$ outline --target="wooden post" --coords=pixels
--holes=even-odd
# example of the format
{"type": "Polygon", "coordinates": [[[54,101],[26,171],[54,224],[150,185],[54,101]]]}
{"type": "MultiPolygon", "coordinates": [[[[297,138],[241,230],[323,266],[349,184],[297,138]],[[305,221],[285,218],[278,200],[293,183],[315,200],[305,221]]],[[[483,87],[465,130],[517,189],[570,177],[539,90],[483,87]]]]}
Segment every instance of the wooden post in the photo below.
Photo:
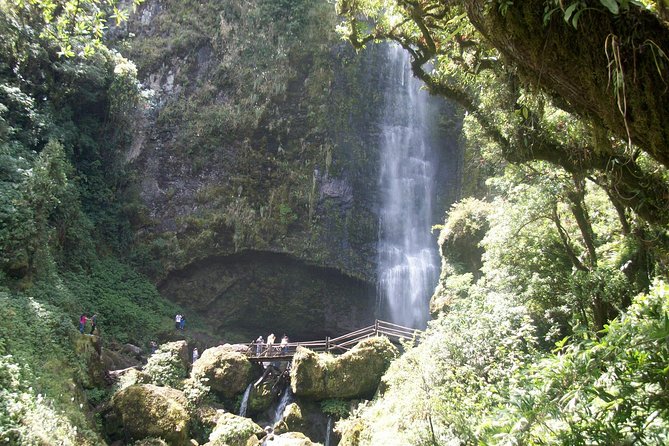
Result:
{"type": "Polygon", "coordinates": [[[379,323],[378,319],[376,320],[375,321],[375,336],[378,336],[379,328],[379,323]]]}
{"type": "Polygon", "coordinates": [[[330,337],[328,336],[326,336],[326,352],[329,352],[330,350],[330,337]]]}

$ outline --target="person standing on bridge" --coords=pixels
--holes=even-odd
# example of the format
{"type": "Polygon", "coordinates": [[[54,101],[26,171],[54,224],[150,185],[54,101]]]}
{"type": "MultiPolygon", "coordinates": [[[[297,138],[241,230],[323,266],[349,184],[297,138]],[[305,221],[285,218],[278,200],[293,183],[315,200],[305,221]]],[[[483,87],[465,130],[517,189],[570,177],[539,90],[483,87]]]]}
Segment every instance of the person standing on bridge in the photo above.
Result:
{"type": "Polygon", "coordinates": [[[286,334],[284,334],[281,340],[280,346],[281,344],[281,350],[282,354],[286,355],[288,351],[288,347],[289,339],[286,334]]]}
{"type": "Polygon", "coordinates": [[[263,337],[261,336],[260,336],[255,340],[256,348],[256,355],[259,356],[261,354],[264,341],[263,337]]]}
{"type": "Polygon", "coordinates": [[[272,333],[271,332],[269,336],[268,334],[267,343],[267,352],[268,356],[272,354],[272,350],[275,339],[275,335],[272,333]]]}

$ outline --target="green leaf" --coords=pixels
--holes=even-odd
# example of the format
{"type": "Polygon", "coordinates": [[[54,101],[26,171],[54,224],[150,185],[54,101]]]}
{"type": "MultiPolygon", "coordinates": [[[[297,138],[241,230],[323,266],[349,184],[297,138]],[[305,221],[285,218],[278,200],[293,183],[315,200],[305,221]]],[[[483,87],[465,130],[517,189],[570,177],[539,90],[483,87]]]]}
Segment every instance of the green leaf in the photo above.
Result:
{"type": "Polygon", "coordinates": [[[617,15],[619,11],[619,5],[617,1],[618,0],[600,0],[600,3],[608,9],[612,14],[616,14],[617,15]]]}
{"type": "Polygon", "coordinates": [[[574,2],[564,10],[564,18],[565,22],[569,22],[570,19],[576,8],[579,4],[579,2],[574,2]]]}

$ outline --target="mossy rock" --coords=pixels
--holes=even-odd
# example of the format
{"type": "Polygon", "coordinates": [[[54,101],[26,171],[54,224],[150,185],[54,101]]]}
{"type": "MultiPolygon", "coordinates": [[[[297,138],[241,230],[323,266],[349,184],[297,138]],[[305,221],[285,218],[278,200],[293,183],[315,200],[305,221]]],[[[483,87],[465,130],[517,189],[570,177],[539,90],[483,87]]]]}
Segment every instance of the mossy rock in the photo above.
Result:
{"type": "Polygon", "coordinates": [[[85,384],[86,387],[103,387],[107,385],[105,377],[105,367],[101,357],[102,348],[99,336],[87,335],[76,335],[74,344],[76,352],[82,358],[86,365],[87,371],[87,381],[85,384]]]}
{"type": "Polygon", "coordinates": [[[297,431],[302,432],[305,427],[305,420],[302,414],[302,411],[300,407],[297,403],[290,403],[286,408],[283,415],[283,419],[289,431],[297,431]]]}
{"type": "Polygon", "coordinates": [[[131,446],[171,446],[163,440],[159,438],[149,438],[147,439],[140,440],[136,442],[131,446]]]}
{"type": "Polygon", "coordinates": [[[244,354],[237,352],[229,346],[218,346],[204,351],[199,359],[194,363],[192,371],[192,377],[197,380],[207,379],[206,384],[214,392],[224,398],[232,398],[245,390],[252,378],[252,364],[248,360],[244,354]]]}
{"type": "Polygon", "coordinates": [[[148,384],[130,386],[115,394],[111,402],[112,407],[118,416],[125,437],[134,440],[140,440],[148,438],[162,438],[172,446],[188,445],[189,439],[189,428],[190,418],[186,408],[186,399],[182,392],[168,387],[160,387],[148,384]]]}
{"type": "Polygon", "coordinates": [[[191,427],[190,431],[192,437],[201,443],[205,443],[215,428],[219,418],[225,414],[225,410],[208,405],[199,405],[190,413],[192,414],[191,427]]]}
{"type": "Polygon", "coordinates": [[[295,395],[319,399],[327,398],[325,386],[326,364],[334,359],[326,355],[320,355],[308,349],[299,346],[293,358],[291,372],[291,386],[292,390],[295,395]]]}
{"type": "Polygon", "coordinates": [[[250,419],[229,413],[225,413],[219,418],[206,446],[245,446],[258,445],[260,440],[265,434],[264,430],[250,419]]]}
{"type": "Polygon", "coordinates": [[[371,397],[375,392],[383,375],[390,363],[398,355],[398,351],[386,337],[377,337],[363,340],[351,350],[336,358],[329,355],[321,355],[299,348],[294,358],[291,373],[291,386],[295,395],[320,400],[328,398],[340,398],[347,399],[371,397]]]}
{"type": "Polygon", "coordinates": [[[344,425],[337,424],[337,431],[341,434],[341,438],[338,444],[340,446],[360,446],[362,437],[366,429],[365,425],[361,419],[357,418],[344,423],[344,425]]]}
{"type": "Polygon", "coordinates": [[[274,438],[268,444],[274,444],[278,446],[316,446],[320,444],[312,442],[309,438],[302,433],[298,432],[289,432],[279,435],[274,435],[274,438]]]}
{"type": "Polygon", "coordinates": [[[110,371],[126,369],[128,368],[137,366],[141,364],[134,356],[130,356],[119,351],[108,348],[103,348],[101,358],[105,370],[110,371]]]}
{"type": "Polygon", "coordinates": [[[257,386],[253,386],[249,395],[248,406],[248,414],[256,414],[264,411],[268,409],[276,399],[276,395],[272,391],[272,382],[264,382],[257,386]]]}
{"type": "Polygon", "coordinates": [[[183,379],[187,376],[189,367],[188,354],[188,347],[185,340],[162,344],[154,354],[150,356],[143,371],[151,378],[151,383],[158,385],[164,385],[174,387],[180,387],[183,379]]]}

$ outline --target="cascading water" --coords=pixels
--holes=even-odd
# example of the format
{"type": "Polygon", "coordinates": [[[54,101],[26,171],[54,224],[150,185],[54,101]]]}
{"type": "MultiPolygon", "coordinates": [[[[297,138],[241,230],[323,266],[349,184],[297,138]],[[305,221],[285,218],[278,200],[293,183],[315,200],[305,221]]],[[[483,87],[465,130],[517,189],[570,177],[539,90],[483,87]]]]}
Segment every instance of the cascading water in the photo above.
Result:
{"type": "Polygon", "coordinates": [[[328,416],[328,420],[327,424],[325,440],[324,446],[330,446],[330,442],[332,427],[332,416],[328,416]]]}
{"type": "Polygon", "coordinates": [[[428,93],[420,90],[421,82],[411,75],[408,53],[397,45],[388,46],[388,65],[385,91],[385,109],[380,127],[381,170],[379,180],[381,195],[378,254],[379,301],[381,317],[388,318],[394,323],[423,329],[428,318],[428,303],[438,278],[439,264],[435,240],[431,233],[433,214],[432,202],[435,194],[435,165],[431,136],[432,118],[436,112],[432,108],[428,93]]]}
{"type": "Polygon", "coordinates": [[[250,394],[252,388],[254,384],[250,383],[247,387],[243,395],[243,397],[240,405],[239,416],[245,417],[246,415],[247,410],[248,406],[248,401],[250,394]]]}
{"type": "Polygon", "coordinates": [[[292,391],[289,385],[284,389],[284,392],[276,408],[272,421],[272,426],[278,422],[282,419],[284,411],[287,406],[292,400],[293,396],[292,391]]]}

